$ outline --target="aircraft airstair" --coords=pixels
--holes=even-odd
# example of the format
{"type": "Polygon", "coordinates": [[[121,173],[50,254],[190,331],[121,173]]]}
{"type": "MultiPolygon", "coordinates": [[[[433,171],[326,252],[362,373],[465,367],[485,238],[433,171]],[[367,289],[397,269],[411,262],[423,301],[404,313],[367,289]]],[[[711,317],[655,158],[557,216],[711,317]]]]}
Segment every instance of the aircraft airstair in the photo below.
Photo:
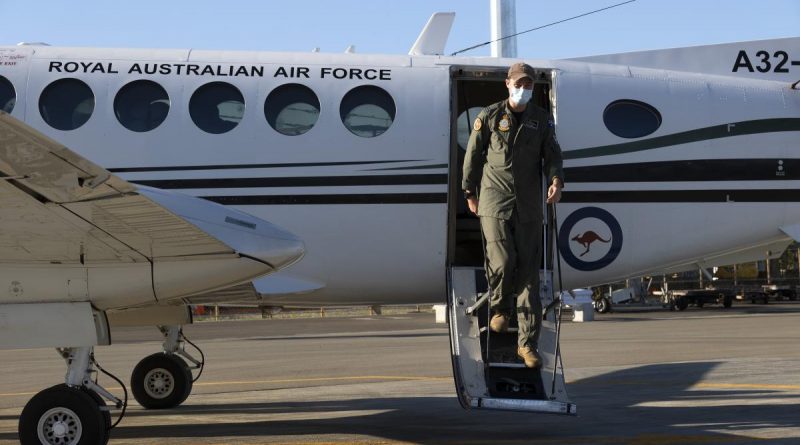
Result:
{"type": "Polygon", "coordinates": [[[541,285],[540,294],[544,311],[542,326],[538,346],[543,365],[537,369],[527,368],[516,353],[517,345],[516,318],[512,317],[510,330],[506,333],[495,333],[488,330],[489,310],[487,287],[484,269],[471,267],[451,267],[449,275],[449,289],[448,311],[453,369],[459,401],[464,408],[508,410],[571,415],[576,415],[576,405],[569,400],[566,390],[558,340],[560,301],[555,299],[551,272],[541,272],[541,285]]]}

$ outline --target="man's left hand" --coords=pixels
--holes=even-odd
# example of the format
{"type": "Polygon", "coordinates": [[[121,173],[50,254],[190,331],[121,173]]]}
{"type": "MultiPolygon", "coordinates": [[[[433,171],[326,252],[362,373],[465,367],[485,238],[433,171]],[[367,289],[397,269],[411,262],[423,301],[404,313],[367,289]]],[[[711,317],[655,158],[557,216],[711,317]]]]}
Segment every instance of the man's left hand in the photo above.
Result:
{"type": "Polygon", "coordinates": [[[548,189],[547,200],[546,202],[549,204],[559,202],[561,197],[561,187],[555,184],[551,184],[548,189]]]}

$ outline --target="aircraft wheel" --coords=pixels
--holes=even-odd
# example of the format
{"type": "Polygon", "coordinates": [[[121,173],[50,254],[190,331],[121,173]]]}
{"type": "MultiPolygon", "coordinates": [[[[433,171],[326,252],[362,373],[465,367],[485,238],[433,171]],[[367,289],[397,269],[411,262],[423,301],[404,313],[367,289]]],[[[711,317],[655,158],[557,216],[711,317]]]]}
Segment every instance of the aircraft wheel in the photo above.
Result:
{"type": "Polygon", "coordinates": [[[26,405],[20,415],[18,432],[21,445],[105,445],[108,441],[108,432],[105,418],[96,401],[86,390],[62,385],[57,385],[37,393],[26,405]]]}
{"type": "Polygon", "coordinates": [[[688,301],[683,297],[679,297],[675,299],[675,306],[678,311],[682,311],[688,308],[688,301]]]}
{"type": "Polygon", "coordinates": [[[596,305],[596,309],[598,313],[606,313],[610,312],[611,308],[611,302],[606,298],[604,297],[597,300],[596,305]]]}
{"type": "Polygon", "coordinates": [[[149,356],[140,361],[134,369],[131,378],[131,388],[134,397],[141,406],[148,409],[163,409],[175,407],[184,402],[191,392],[193,383],[192,374],[187,364],[180,358],[172,354],[157,353],[149,356]]]}
{"type": "Polygon", "coordinates": [[[702,298],[696,300],[696,305],[698,308],[702,308],[704,306],[705,302],[702,298]]]}
{"type": "Polygon", "coordinates": [[[731,296],[724,296],[723,299],[723,304],[724,308],[731,308],[733,304],[733,297],[731,296]]]}

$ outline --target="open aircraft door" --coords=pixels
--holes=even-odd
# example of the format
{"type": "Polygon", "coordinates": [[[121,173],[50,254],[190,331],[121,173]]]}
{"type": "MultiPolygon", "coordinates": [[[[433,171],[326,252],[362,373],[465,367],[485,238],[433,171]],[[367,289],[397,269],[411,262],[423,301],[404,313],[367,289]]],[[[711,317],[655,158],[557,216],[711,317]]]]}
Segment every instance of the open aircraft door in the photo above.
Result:
{"type": "MultiPolygon", "coordinates": [[[[555,299],[551,268],[554,251],[551,239],[546,239],[542,265],[540,293],[544,312],[538,347],[544,365],[537,369],[528,369],[517,355],[517,340],[516,317],[512,317],[511,326],[508,333],[495,333],[488,330],[489,310],[486,275],[483,266],[483,244],[478,219],[470,213],[460,193],[463,159],[467,141],[473,120],[482,107],[508,97],[504,82],[507,73],[506,68],[488,67],[452,67],[452,95],[454,110],[452,133],[450,172],[451,183],[449,256],[447,277],[448,281],[448,316],[454,377],[459,400],[463,407],[469,409],[497,409],[562,414],[576,414],[576,406],[569,401],[566,391],[557,337],[560,300],[555,299]]],[[[550,70],[538,70],[534,90],[538,106],[555,111],[554,95],[551,88],[555,74],[550,70]]],[[[550,233],[551,223],[544,227],[543,233],[550,233]]]]}

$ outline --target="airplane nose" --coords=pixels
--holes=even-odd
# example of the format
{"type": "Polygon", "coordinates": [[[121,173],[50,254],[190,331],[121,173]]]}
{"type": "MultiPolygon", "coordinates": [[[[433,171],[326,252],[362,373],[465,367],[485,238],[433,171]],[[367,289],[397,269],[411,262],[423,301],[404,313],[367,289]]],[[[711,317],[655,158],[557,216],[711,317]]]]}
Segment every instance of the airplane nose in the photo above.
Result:
{"type": "Polygon", "coordinates": [[[270,267],[273,272],[287,267],[301,259],[305,252],[305,247],[303,241],[290,232],[267,221],[237,210],[209,201],[187,195],[144,186],[137,186],[140,193],[156,202],[230,247],[240,255],[262,263],[270,267]]]}

